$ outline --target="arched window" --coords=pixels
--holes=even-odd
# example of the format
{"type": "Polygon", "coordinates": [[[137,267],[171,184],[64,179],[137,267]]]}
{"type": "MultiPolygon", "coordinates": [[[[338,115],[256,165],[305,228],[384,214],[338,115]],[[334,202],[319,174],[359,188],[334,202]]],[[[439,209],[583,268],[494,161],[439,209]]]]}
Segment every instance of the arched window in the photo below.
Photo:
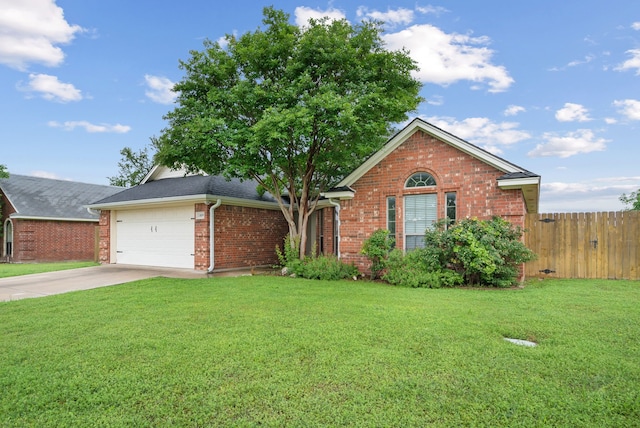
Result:
{"type": "Polygon", "coordinates": [[[431,174],[424,172],[419,172],[412,175],[406,182],[405,187],[408,188],[435,186],[436,184],[435,178],[431,174]]]}

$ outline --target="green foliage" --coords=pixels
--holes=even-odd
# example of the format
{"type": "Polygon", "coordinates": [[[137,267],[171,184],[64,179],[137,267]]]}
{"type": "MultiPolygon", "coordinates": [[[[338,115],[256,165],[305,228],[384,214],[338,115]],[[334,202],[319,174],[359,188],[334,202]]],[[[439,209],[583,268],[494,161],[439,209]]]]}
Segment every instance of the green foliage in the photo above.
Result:
{"type": "Polygon", "coordinates": [[[328,256],[306,257],[298,264],[294,264],[292,271],[295,275],[303,278],[319,280],[330,280],[349,279],[359,275],[358,269],[352,264],[346,264],[333,255],[328,256]]]}
{"type": "Polygon", "coordinates": [[[627,205],[629,210],[640,210],[640,188],[638,190],[627,195],[623,193],[619,198],[619,199],[623,204],[627,205]]]}
{"type": "Polygon", "coordinates": [[[466,219],[448,227],[445,220],[438,222],[434,228],[426,231],[424,248],[414,250],[404,255],[398,249],[391,253],[383,279],[394,285],[435,288],[468,285],[494,287],[507,287],[515,284],[519,273],[519,265],[535,258],[535,254],[521,243],[522,230],[501,218],[495,217],[490,220],[466,219]]]}
{"type": "Polygon", "coordinates": [[[131,187],[138,185],[144,178],[154,165],[153,160],[153,155],[149,151],[151,147],[147,146],[135,153],[130,147],[124,147],[120,152],[122,158],[118,163],[119,171],[117,176],[108,177],[111,186],[131,187]]]}
{"type": "Polygon", "coordinates": [[[406,113],[416,109],[421,100],[419,93],[421,85],[411,74],[418,68],[406,51],[385,51],[381,23],[367,22],[352,26],[347,20],[312,20],[303,28],[290,23],[288,14],[270,7],[264,9],[263,28],[239,36],[227,35],[225,46],[206,39],[203,51],[192,51],[189,59],[179,63],[186,76],[173,87],[178,94],[176,108],[165,116],[168,125],[159,139],[157,161],[171,167],[184,167],[191,171],[256,180],[277,199],[288,223],[291,235],[301,237],[301,252],[306,244],[306,221],[321,194],[349,173],[383,144],[393,125],[406,119],[406,113]]]}
{"type": "Polygon", "coordinates": [[[462,275],[452,271],[438,268],[434,269],[427,260],[428,258],[427,252],[423,249],[416,249],[404,255],[400,249],[394,249],[389,256],[387,262],[386,270],[382,278],[391,284],[396,285],[417,288],[431,288],[452,287],[461,285],[463,280],[462,275]]]}
{"type": "Polygon", "coordinates": [[[292,238],[288,234],[284,239],[283,250],[276,246],[276,252],[280,265],[285,268],[288,274],[308,279],[327,280],[334,280],[351,278],[359,274],[358,268],[351,264],[345,264],[334,256],[316,256],[315,253],[308,257],[300,258],[299,246],[300,242],[299,237],[292,238]]]}
{"type": "Polygon", "coordinates": [[[535,259],[535,254],[521,242],[522,229],[499,217],[495,217],[490,220],[464,219],[446,229],[441,221],[434,229],[426,231],[425,238],[425,255],[427,263],[431,268],[439,266],[462,275],[465,284],[496,287],[507,287],[515,284],[518,274],[519,264],[535,259]]]}
{"type": "Polygon", "coordinates": [[[287,234],[284,239],[283,246],[281,250],[279,246],[275,247],[276,254],[279,262],[281,266],[286,267],[292,269],[301,263],[300,252],[299,250],[300,246],[300,237],[293,237],[289,234],[287,234]]]}
{"type": "Polygon", "coordinates": [[[371,279],[375,279],[378,278],[386,266],[386,262],[390,252],[393,248],[395,242],[393,238],[389,236],[389,231],[384,229],[378,229],[368,238],[364,241],[361,253],[366,256],[371,262],[371,279]]]}

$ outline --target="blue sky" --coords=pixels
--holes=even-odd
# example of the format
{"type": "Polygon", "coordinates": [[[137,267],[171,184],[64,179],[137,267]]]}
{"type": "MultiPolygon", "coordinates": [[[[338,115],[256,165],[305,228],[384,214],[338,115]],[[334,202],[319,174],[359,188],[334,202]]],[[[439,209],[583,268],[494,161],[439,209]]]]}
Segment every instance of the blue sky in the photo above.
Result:
{"type": "Polygon", "coordinates": [[[364,19],[384,19],[387,48],[406,47],[422,69],[415,75],[424,84],[422,95],[426,100],[415,115],[542,176],[540,212],[613,211],[623,208],[617,197],[640,188],[640,4],[637,0],[601,1],[437,1],[283,1],[268,3],[249,1],[218,2],[199,0],[168,1],[94,0],[0,0],[0,118],[1,163],[14,173],[104,184],[116,173],[122,147],[141,149],[166,126],[161,117],[173,108],[172,84],[183,77],[177,61],[189,59],[189,50],[201,50],[204,39],[218,40],[228,33],[242,34],[260,27],[263,7],[271,4],[290,13],[292,22],[303,23],[310,17],[327,15],[356,23],[364,19]]]}

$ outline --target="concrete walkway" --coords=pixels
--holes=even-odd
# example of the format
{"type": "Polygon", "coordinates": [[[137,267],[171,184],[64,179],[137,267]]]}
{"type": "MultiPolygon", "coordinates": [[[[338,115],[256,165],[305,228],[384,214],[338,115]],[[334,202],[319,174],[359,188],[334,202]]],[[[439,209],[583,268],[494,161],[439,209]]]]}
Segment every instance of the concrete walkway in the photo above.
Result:
{"type": "Polygon", "coordinates": [[[35,274],[4,278],[0,278],[0,301],[6,301],[45,296],[118,284],[159,276],[174,278],[206,278],[208,274],[193,270],[119,265],[115,264],[35,274]]]}

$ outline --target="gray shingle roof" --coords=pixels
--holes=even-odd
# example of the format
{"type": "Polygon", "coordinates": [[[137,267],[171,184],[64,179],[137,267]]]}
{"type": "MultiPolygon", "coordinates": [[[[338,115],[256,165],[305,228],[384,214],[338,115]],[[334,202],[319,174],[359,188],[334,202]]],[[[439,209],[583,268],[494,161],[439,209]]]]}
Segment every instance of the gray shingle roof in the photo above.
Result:
{"type": "Polygon", "coordinates": [[[0,179],[0,189],[5,195],[16,210],[18,215],[23,217],[44,218],[54,218],[84,220],[94,220],[98,217],[89,213],[85,206],[94,200],[101,199],[122,191],[121,187],[108,186],[52,179],[14,174],[10,174],[9,178],[0,179]]]}
{"type": "Polygon", "coordinates": [[[262,202],[277,202],[268,192],[261,196],[257,191],[257,183],[253,181],[241,181],[237,179],[228,180],[220,176],[206,176],[196,175],[176,178],[166,178],[148,182],[96,201],[91,205],[98,205],[131,201],[201,195],[208,195],[218,197],[229,197],[262,202]]]}

